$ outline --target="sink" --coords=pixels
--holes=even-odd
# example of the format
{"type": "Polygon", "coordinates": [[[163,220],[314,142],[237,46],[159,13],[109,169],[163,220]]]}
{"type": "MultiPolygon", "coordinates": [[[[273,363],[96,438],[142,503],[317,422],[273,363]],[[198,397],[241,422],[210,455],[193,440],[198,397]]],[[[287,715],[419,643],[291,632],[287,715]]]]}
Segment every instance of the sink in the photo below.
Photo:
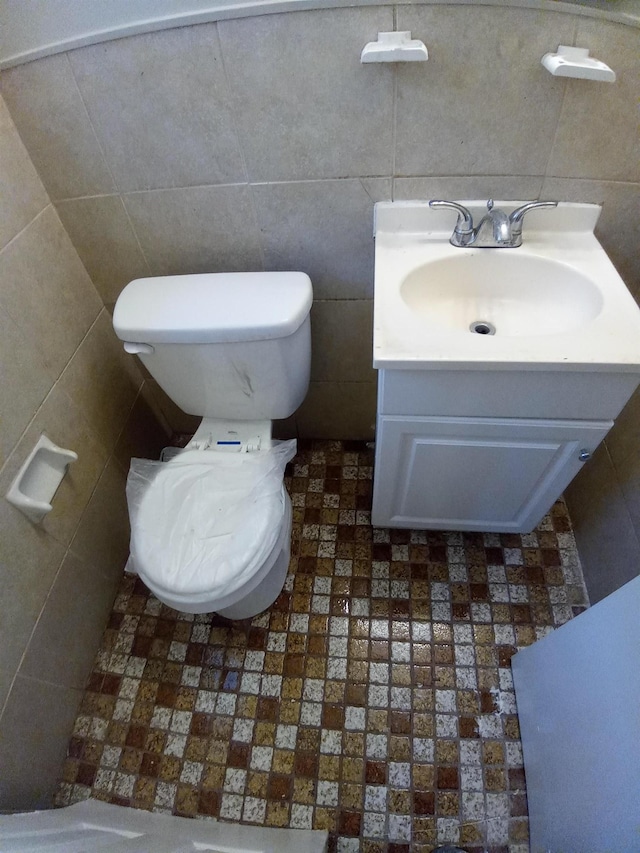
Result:
{"type": "MultiPolygon", "coordinates": [[[[457,217],[453,211],[430,209],[427,202],[385,202],[376,204],[375,231],[374,368],[533,369],[639,372],[640,368],[640,311],[593,232],[601,209],[597,205],[561,203],[556,209],[533,211],[526,218],[523,246],[516,248],[481,249],[454,247],[448,242],[457,217]]],[[[477,217],[482,215],[485,202],[463,202],[477,217]]],[[[521,202],[495,202],[508,212],[521,202]]]]}
{"type": "MultiPolygon", "coordinates": [[[[377,203],[375,210],[374,366],[379,369],[372,518],[374,526],[416,529],[530,533],[595,451],[640,383],[640,310],[593,232],[601,209],[596,205],[564,204],[527,213],[521,246],[510,248],[461,248],[449,244],[457,214],[448,209],[430,209],[427,202],[377,203]]],[[[464,202],[476,221],[486,212],[486,202],[464,202]]],[[[508,213],[522,203],[495,202],[508,213]]]]}
{"type": "Polygon", "coordinates": [[[456,256],[433,261],[416,268],[405,277],[400,286],[400,294],[407,306],[424,320],[426,332],[431,327],[443,327],[450,330],[484,335],[493,334],[508,336],[541,336],[559,334],[579,328],[597,317],[603,307],[603,296],[595,283],[569,265],[526,253],[503,249],[475,250],[469,249],[456,256]]]}

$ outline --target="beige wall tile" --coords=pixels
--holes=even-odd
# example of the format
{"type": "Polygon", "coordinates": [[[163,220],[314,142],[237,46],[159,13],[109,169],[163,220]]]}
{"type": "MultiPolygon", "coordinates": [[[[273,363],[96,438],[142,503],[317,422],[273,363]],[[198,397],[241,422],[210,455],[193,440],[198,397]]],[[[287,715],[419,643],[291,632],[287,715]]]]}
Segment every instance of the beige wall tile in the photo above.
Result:
{"type": "Polygon", "coordinates": [[[612,461],[616,468],[623,469],[628,459],[635,455],[640,448],[640,389],[638,389],[627,404],[618,417],[613,427],[607,436],[606,442],[612,461]]]}
{"type": "Polygon", "coordinates": [[[0,668],[0,716],[1,716],[15,676],[14,672],[4,668],[0,668]]]}
{"type": "Polygon", "coordinates": [[[624,496],[617,479],[606,445],[601,445],[566,491],[565,496],[573,525],[589,597],[592,604],[600,600],[637,575],[640,564],[640,544],[632,523],[624,496]]]}
{"type": "Polygon", "coordinates": [[[105,446],[91,430],[79,408],[57,384],[49,394],[0,473],[0,494],[5,494],[19,469],[43,433],[59,446],[76,451],[79,460],[71,464],[56,493],[52,503],[53,509],[40,524],[43,529],[64,545],[69,544],[82,514],[106,463],[109,455],[105,446]]]}
{"type": "Polygon", "coordinates": [[[33,524],[21,513],[3,498],[0,502],[0,577],[2,581],[2,594],[0,598],[0,646],[2,650],[2,666],[10,672],[15,672],[65,552],[64,546],[51,537],[42,527],[33,524]]]}
{"type": "Polygon", "coordinates": [[[134,279],[150,275],[150,270],[143,255],[120,196],[101,196],[90,198],[76,199],[60,202],[55,207],[72,242],[104,303],[114,303],[125,285],[134,279]]]}
{"type": "MultiPolygon", "coordinates": [[[[2,376],[0,384],[0,465],[3,464],[53,384],[55,377],[45,367],[40,358],[40,352],[24,335],[22,331],[13,320],[0,307],[0,364],[2,364],[2,376]]],[[[2,258],[0,254],[0,274],[2,269],[2,258]]]]}
{"type": "Polygon", "coordinates": [[[195,432],[201,420],[199,417],[185,413],[168,396],[148,372],[144,366],[140,363],[140,368],[142,373],[145,377],[145,383],[151,396],[173,433],[192,434],[195,432]]]}
{"type": "Polygon", "coordinates": [[[154,411],[155,405],[151,392],[146,383],[142,386],[115,449],[115,457],[126,471],[129,467],[132,457],[141,458],[158,459],[161,451],[168,443],[170,436],[158,419],[154,411]]]}
{"type": "Polygon", "coordinates": [[[0,779],[0,801],[5,811],[51,808],[76,714],[82,697],[82,691],[18,676],[0,721],[3,736],[0,740],[0,765],[3,769],[0,779]]]}
{"type": "Polygon", "coordinates": [[[262,237],[266,268],[272,270],[292,269],[307,272],[311,278],[316,299],[350,298],[354,299],[371,298],[373,291],[373,206],[375,201],[391,200],[391,181],[387,179],[370,179],[366,181],[355,179],[256,185],[252,186],[262,237]]]}
{"type": "Polygon", "coordinates": [[[30,641],[19,671],[20,675],[28,676],[62,686],[83,689],[105,627],[117,589],[117,583],[96,571],[70,553],[66,555],[30,641]]]}
{"type": "MultiPolygon", "coordinates": [[[[640,542],[640,390],[638,390],[618,417],[614,426],[606,438],[606,444],[616,477],[622,491],[633,526],[640,542]]],[[[640,565],[637,572],[640,573],[640,565]]]]}
{"type": "Polygon", "coordinates": [[[428,63],[408,63],[397,71],[396,175],[518,175],[538,175],[544,172],[561,106],[564,83],[548,74],[540,63],[541,56],[559,43],[572,43],[574,20],[572,16],[528,10],[482,7],[476,5],[398,6],[397,30],[411,30],[413,38],[421,38],[428,46],[430,57],[428,63]]]}
{"type": "Polygon", "coordinates": [[[126,482],[126,471],[112,458],[106,467],[87,506],[71,545],[71,552],[109,580],[120,578],[128,556],[130,532],[125,490],[126,482]]]}
{"type": "Polygon", "coordinates": [[[124,200],[145,255],[154,275],[162,275],[228,271],[246,271],[262,269],[258,229],[248,187],[241,185],[234,186],[185,188],[127,195],[124,200]]]}
{"type": "Polygon", "coordinates": [[[235,114],[250,181],[267,181],[391,174],[392,162],[393,72],[389,67],[359,64],[359,53],[366,42],[376,39],[378,32],[394,29],[391,8],[360,8],[271,15],[219,22],[224,60],[234,97],[235,114]]]}
{"type": "MultiPolygon", "coordinates": [[[[624,466],[614,465],[619,484],[625,501],[626,507],[638,541],[640,541],[640,449],[636,446],[633,453],[627,457],[624,466]]],[[[636,567],[636,574],[640,574],[640,563],[636,567]]]]}
{"type": "Polygon", "coordinates": [[[12,121],[4,101],[0,97],[0,150],[3,154],[0,158],[0,250],[41,211],[49,202],[47,194],[12,121]]]}
{"type": "Polygon", "coordinates": [[[640,206],[640,184],[570,179],[545,178],[542,193],[547,198],[556,198],[561,200],[602,204],[603,208],[595,233],[630,290],[636,294],[640,285],[640,260],[639,243],[640,237],[638,213],[640,206]]]}
{"type": "Polygon", "coordinates": [[[284,440],[293,439],[298,437],[298,432],[295,414],[287,418],[274,421],[272,427],[272,437],[277,440],[284,440]]]}
{"type": "Polygon", "coordinates": [[[640,86],[639,36],[636,28],[595,20],[581,19],[578,23],[576,45],[589,48],[591,55],[610,65],[616,73],[617,79],[614,84],[569,80],[557,134],[548,166],[548,175],[568,177],[579,177],[614,180],[640,181],[640,123],[638,119],[638,94],[640,86]]]}
{"type": "Polygon", "coordinates": [[[158,401],[153,389],[150,375],[143,367],[141,362],[139,362],[140,371],[145,382],[139,392],[142,396],[146,405],[151,411],[157,423],[157,428],[161,429],[163,433],[170,437],[173,433],[173,429],[169,421],[165,415],[158,401]]]}
{"type": "Polygon", "coordinates": [[[215,23],[198,26],[178,28],[100,44],[71,52],[69,58],[89,113],[120,191],[166,187],[237,182],[246,180],[228,101],[228,97],[215,23]]]}
{"type": "Polygon", "coordinates": [[[73,77],[66,54],[60,54],[5,70],[0,77],[0,87],[21,136],[47,190],[54,199],[113,192],[115,188],[73,77]]]}
{"type": "Polygon", "coordinates": [[[373,301],[334,300],[336,301],[315,301],[312,308],[311,318],[312,338],[312,357],[311,378],[316,381],[337,382],[376,382],[376,372],[372,367],[373,301]]]}
{"type": "Polygon", "coordinates": [[[97,435],[109,451],[113,449],[128,418],[142,380],[134,359],[125,353],[113,330],[110,315],[103,309],[97,320],[65,369],[60,379],[61,388],[79,407],[93,432],[97,435]]]}
{"type": "Polygon", "coordinates": [[[0,277],[2,281],[0,292],[0,305],[16,323],[31,346],[37,349],[46,368],[56,376],[60,374],[102,308],[101,301],[86,271],[72,245],[53,207],[49,207],[0,253],[0,277]]]}
{"type": "Polygon", "coordinates": [[[300,438],[321,438],[369,440],[373,438],[375,427],[376,397],[376,383],[358,382],[311,382],[307,397],[295,415],[300,438]]]}
{"type": "Polygon", "coordinates": [[[393,184],[393,200],[428,200],[436,198],[452,200],[467,199],[526,200],[539,198],[543,182],[543,176],[464,176],[395,178],[393,184]]]}

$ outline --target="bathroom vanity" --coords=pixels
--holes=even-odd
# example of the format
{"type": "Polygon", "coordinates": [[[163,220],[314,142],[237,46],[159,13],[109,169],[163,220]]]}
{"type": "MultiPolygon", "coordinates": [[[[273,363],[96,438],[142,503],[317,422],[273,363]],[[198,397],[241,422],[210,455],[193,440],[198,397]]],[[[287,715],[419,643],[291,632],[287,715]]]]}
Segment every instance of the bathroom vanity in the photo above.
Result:
{"type": "MultiPolygon", "coordinates": [[[[459,248],[448,244],[455,220],[450,211],[431,210],[426,203],[381,203],[376,206],[376,263],[374,333],[374,365],[379,371],[377,428],[372,520],[374,525],[426,529],[525,532],[532,530],[601,442],[640,381],[640,311],[592,232],[600,210],[594,205],[561,205],[554,210],[532,211],[524,228],[524,246],[514,249],[459,248]]],[[[466,203],[477,215],[480,203],[466,203]]]]}

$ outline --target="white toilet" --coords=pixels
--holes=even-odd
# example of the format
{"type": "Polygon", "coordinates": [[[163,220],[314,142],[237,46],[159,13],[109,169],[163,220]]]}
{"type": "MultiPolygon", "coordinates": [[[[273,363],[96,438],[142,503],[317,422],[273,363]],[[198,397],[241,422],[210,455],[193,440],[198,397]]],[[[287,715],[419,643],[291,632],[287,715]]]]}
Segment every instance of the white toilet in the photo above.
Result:
{"type": "Polygon", "coordinates": [[[296,443],[271,441],[271,420],[290,416],[302,402],[308,389],[311,351],[309,314],[312,301],[311,281],[305,273],[295,272],[184,275],[137,279],[124,288],[115,306],[113,325],[127,352],[136,353],[162,388],[186,412],[204,417],[188,447],[166,462],[132,460],[127,489],[132,531],[130,569],[135,570],[160,601],[180,611],[195,613],[215,611],[232,619],[248,618],[270,606],[282,590],[289,563],[292,505],[283,484],[284,466],[295,455],[296,443]]]}

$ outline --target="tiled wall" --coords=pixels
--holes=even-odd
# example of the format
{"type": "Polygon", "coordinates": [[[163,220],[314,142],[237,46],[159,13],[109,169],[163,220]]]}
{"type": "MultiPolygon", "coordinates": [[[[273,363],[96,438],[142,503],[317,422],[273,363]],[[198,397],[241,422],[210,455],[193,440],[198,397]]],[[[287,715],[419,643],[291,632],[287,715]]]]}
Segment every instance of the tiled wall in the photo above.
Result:
{"type": "MultiPolygon", "coordinates": [[[[299,268],[309,272],[314,284],[312,386],[291,430],[307,436],[370,438],[375,411],[375,373],[371,367],[373,241],[372,214],[375,200],[443,196],[532,198],[539,195],[606,203],[600,234],[632,288],[640,284],[634,211],[640,199],[640,162],[637,155],[638,29],[569,14],[510,8],[414,4],[310,11],[260,16],[156,32],[74,50],[12,69],[2,75],[2,90],[22,137],[71,238],[106,304],[112,304],[126,282],[137,275],[207,271],[299,268]],[[539,57],[559,44],[576,42],[611,64],[620,76],[615,86],[554,79],[541,66],[539,57]],[[408,28],[430,48],[428,63],[397,65],[360,65],[360,49],[380,31],[408,28]]],[[[166,405],[174,427],[184,428],[185,420],[166,405]]]]}
{"type": "Polygon", "coordinates": [[[46,804],[54,788],[76,711],[121,575],[128,548],[128,522],[123,490],[131,452],[143,453],[159,441],[159,429],[138,369],[121,351],[112,332],[108,314],[20,140],[4,102],[0,99],[0,358],[0,495],[4,496],[16,472],[42,433],[79,454],[55,496],[53,511],[37,527],[0,497],[0,809],[25,808],[46,804]]]}
{"type": "Polygon", "coordinates": [[[568,489],[565,496],[570,511],[591,603],[597,602],[640,573],[640,391],[638,391],[619,417],[610,434],[568,489]]]}
{"type": "MultiPolygon", "coordinates": [[[[48,426],[57,417],[73,420],[75,433],[61,432],[61,443],[87,443],[91,470],[76,469],[80,484],[64,499],[73,505],[75,522],[51,517],[39,535],[12,517],[10,543],[18,539],[6,601],[29,600],[18,613],[7,603],[11,652],[2,681],[5,696],[36,619],[61,563],[66,574],[91,572],[109,582],[123,554],[93,561],[94,538],[110,547],[124,538],[106,536],[99,510],[113,490],[121,494],[123,469],[113,447],[141,381],[115,349],[106,312],[128,280],[139,275],[225,270],[302,269],[314,280],[312,383],[309,396],[288,427],[302,436],[370,438],[375,413],[375,374],[371,367],[373,242],[372,215],[375,200],[434,197],[554,198],[605,203],[598,235],[636,296],[640,288],[639,234],[640,174],[637,104],[640,92],[639,29],[564,13],[468,5],[409,4],[276,14],[175,29],[78,49],[3,72],[0,81],[9,109],[53,206],[21,151],[7,199],[13,214],[4,221],[2,262],[13,269],[1,291],[4,331],[1,344],[12,356],[3,384],[12,406],[3,405],[3,455],[6,477],[31,444],[18,442],[36,410],[48,426]],[[550,77],[539,58],[560,43],[584,45],[618,72],[615,86],[550,77]],[[380,31],[409,29],[429,45],[429,63],[397,66],[359,64],[360,49],[380,31]],[[92,289],[55,214],[60,217],[101,298],[92,289]],[[32,296],[20,285],[27,272],[35,282],[32,296]]],[[[612,582],[620,566],[637,572],[640,476],[637,404],[626,412],[608,444],[571,489],[570,501],[590,589],[612,582]],[[607,536],[618,546],[613,564],[600,545],[607,536]]],[[[45,655],[26,655],[12,698],[39,691],[72,691],[78,684],[39,680],[54,670],[45,655]]],[[[187,428],[192,422],[160,398],[174,429],[187,428]]],[[[4,724],[15,725],[18,698],[5,709],[4,724]]],[[[36,628],[33,649],[54,648],[36,628]]]]}

